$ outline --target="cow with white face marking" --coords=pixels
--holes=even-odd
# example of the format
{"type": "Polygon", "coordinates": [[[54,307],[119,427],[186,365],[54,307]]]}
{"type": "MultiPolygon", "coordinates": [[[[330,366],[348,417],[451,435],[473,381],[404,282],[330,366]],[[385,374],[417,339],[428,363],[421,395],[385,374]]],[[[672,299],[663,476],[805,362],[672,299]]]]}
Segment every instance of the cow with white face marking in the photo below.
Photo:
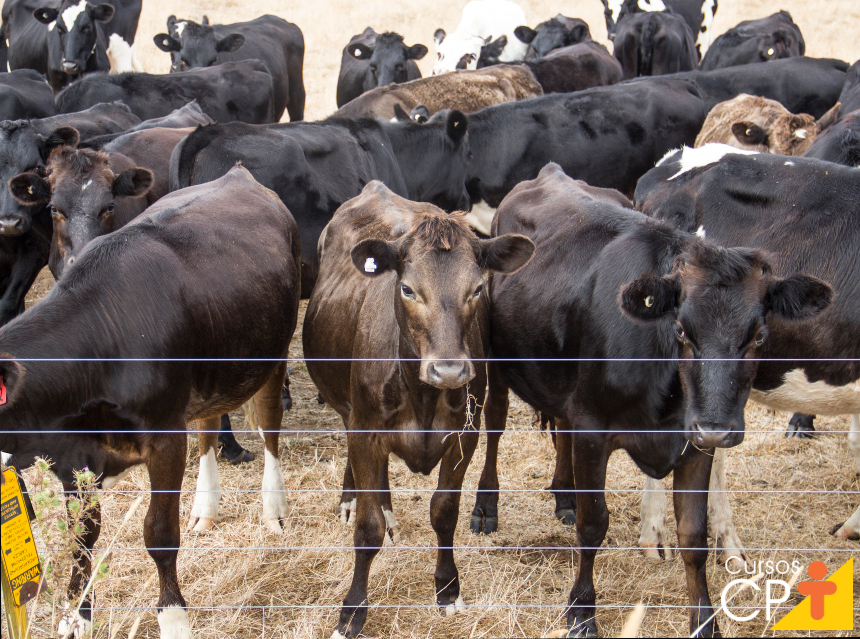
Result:
{"type": "Polygon", "coordinates": [[[616,36],[617,25],[623,16],[631,13],[668,11],[683,18],[690,28],[693,35],[699,59],[704,56],[712,41],[712,28],[714,17],[718,7],[718,0],[602,0],[604,7],[608,38],[613,41],[616,36]]]}
{"type": "MultiPolygon", "coordinates": [[[[860,469],[860,291],[857,286],[860,249],[860,208],[856,194],[860,191],[860,170],[814,159],[743,153],[729,146],[709,145],[696,150],[687,148],[670,154],[639,181],[635,196],[637,207],[655,217],[670,220],[687,231],[703,227],[709,240],[726,245],[761,249],[779,257],[773,260],[774,274],[784,276],[801,271],[825,279],[836,292],[831,306],[818,315],[801,321],[774,320],[768,324],[769,338],[758,355],[761,359],[749,398],[775,409],[821,415],[852,415],[848,444],[860,469]]],[[[724,516],[714,529],[720,543],[739,559],[743,551],[731,522],[724,478],[718,477],[717,491],[711,494],[712,509],[724,516]]],[[[654,546],[664,545],[667,533],[658,513],[643,513],[642,522],[656,522],[643,528],[643,541],[654,546]]],[[[860,539],[860,507],[846,521],[835,526],[832,533],[846,539],[860,539]]],[[[651,483],[645,488],[660,490],[651,483]]]]}
{"type": "Polygon", "coordinates": [[[525,14],[521,7],[511,0],[473,0],[464,7],[461,20],[456,30],[449,35],[442,29],[437,29],[434,35],[436,46],[436,61],[431,74],[435,75],[457,69],[476,69],[482,46],[486,45],[502,36],[506,36],[507,42],[498,60],[502,62],[511,62],[523,60],[527,52],[527,44],[515,36],[515,31],[518,26],[527,24],[525,14]]]}

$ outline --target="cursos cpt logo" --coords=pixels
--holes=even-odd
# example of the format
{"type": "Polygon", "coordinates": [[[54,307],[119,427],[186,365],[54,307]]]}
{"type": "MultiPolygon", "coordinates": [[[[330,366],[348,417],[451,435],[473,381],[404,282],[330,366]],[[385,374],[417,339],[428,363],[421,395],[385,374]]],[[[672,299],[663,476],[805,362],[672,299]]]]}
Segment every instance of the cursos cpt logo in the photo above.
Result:
{"type": "MultiPolygon", "coordinates": [[[[797,582],[797,593],[807,596],[772,626],[772,630],[800,631],[821,630],[831,631],[842,630],[853,630],[853,558],[846,562],[828,578],[826,565],[820,561],[813,561],[806,569],[808,579],[797,582]]],[[[745,586],[761,593],[761,587],[752,579],[738,578],[726,585],[721,594],[721,607],[728,617],[738,622],[750,621],[760,614],[762,610],[756,610],[746,615],[741,615],[731,609],[732,595],[745,586]]],[[[791,585],[782,579],[770,578],[765,581],[765,613],[767,621],[771,620],[773,607],[785,602],[791,595],[791,585]]],[[[791,563],[783,561],[758,562],[760,572],[770,575],[797,575],[803,568],[797,559],[791,563]]],[[[733,574],[740,574],[740,569],[733,570],[727,561],[726,569],[733,574]]]]}

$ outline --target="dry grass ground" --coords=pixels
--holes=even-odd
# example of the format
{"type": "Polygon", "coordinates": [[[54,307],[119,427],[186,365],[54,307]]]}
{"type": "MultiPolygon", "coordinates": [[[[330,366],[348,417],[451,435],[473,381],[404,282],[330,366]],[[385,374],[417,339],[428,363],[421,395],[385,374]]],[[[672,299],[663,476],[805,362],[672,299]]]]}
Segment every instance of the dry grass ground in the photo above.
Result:
{"type": "MultiPolygon", "coordinates": [[[[222,485],[221,522],[209,533],[183,533],[179,562],[180,581],[189,606],[196,637],[328,637],[352,575],[352,529],[341,526],[335,512],[346,455],[344,435],[300,432],[338,430],[342,424],[333,411],[316,403],[316,392],[302,364],[295,364],[291,378],[295,409],[284,417],[281,458],[288,490],[293,509],[285,534],[273,537],[262,525],[259,490],[262,474],[262,445],[256,434],[240,433],[240,441],[259,456],[255,462],[239,468],[220,463],[222,485]]],[[[575,531],[554,520],[552,497],[544,490],[551,480],[554,458],[548,437],[536,432],[529,407],[514,399],[507,427],[514,432],[503,436],[499,464],[503,489],[533,492],[502,493],[499,532],[489,537],[472,537],[467,528],[483,457],[483,441],[467,476],[455,544],[468,547],[455,552],[468,611],[450,619],[432,610],[435,536],[429,524],[429,501],[436,479],[412,475],[401,463],[392,463],[393,503],[404,537],[399,547],[385,546],[371,572],[370,596],[373,606],[365,631],[371,637],[537,637],[561,626],[561,616],[575,572],[575,531]]],[[[750,404],[747,414],[749,434],[743,445],[728,452],[728,480],[738,531],[753,559],[822,560],[833,570],[859,549],[856,542],[836,541],[826,531],[849,516],[860,500],[860,483],[843,434],[820,435],[813,441],[786,440],[780,435],[789,417],[750,404]],[[783,493],[790,491],[832,491],[828,494],[783,493]]],[[[408,42],[431,44],[434,28],[455,29],[463,2],[412,3],[274,2],[241,3],[230,0],[212,3],[189,0],[166,4],[146,1],[138,35],[139,57],[148,71],[165,72],[168,57],[153,46],[151,37],[164,30],[168,13],[197,20],[205,11],[213,22],[246,20],[270,11],[301,25],[306,38],[305,81],[308,92],[307,119],[321,118],[335,109],[335,87],[342,46],[367,25],[401,32],[408,42]]],[[[611,520],[604,551],[598,555],[595,574],[601,608],[597,618],[604,636],[617,635],[630,607],[643,600],[649,607],[641,629],[641,636],[687,635],[686,593],[682,560],[651,563],[635,550],[643,477],[623,452],[611,459],[607,483],[611,520]]],[[[98,637],[126,637],[135,617],[142,615],[138,637],[156,637],[154,566],[143,548],[141,530],[147,499],[120,536],[109,576],[96,585],[98,637]]],[[[804,31],[809,55],[855,60],[860,54],[856,33],[860,24],[860,5],[854,0],[721,0],[714,32],[721,33],[742,19],[762,17],[784,7],[804,31]]],[[[601,5],[598,0],[570,2],[521,2],[532,25],[559,12],[587,19],[597,40],[606,39],[601,5]]],[[[101,542],[111,539],[137,491],[149,490],[144,472],[136,471],[103,499],[105,525],[101,542]]],[[[763,620],[738,624],[719,614],[722,630],[729,636],[770,635],[763,620]]],[[[713,600],[731,578],[713,557],[708,565],[713,600]]],[[[184,489],[193,491],[197,472],[196,441],[191,438],[184,489]]],[[[34,638],[50,636],[50,619],[42,613],[34,617],[34,638]]],[[[53,283],[45,270],[28,301],[42,297],[53,283]]],[[[818,429],[847,430],[848,419],[818,419],[818,429]]],[[[194,495],[183,495],[182,518],[187,519],[194,495]]],[[[860,582],[855,571],[855,609],[860,606],[860,582]]],[[[301,358],[300,334],[296,335],[291,354],[301,358]]],[[[420,65],[427,73],[432,65],[430,54],[420,65]]]]}

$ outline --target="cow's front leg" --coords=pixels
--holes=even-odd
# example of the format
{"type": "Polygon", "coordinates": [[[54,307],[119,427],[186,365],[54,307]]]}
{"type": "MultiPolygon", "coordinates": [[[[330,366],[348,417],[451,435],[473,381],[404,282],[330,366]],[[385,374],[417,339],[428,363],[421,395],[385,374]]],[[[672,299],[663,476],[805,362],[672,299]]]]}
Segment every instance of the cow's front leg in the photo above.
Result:
{"type": "Polygon", "coordinates": [[[220,430],[220,417],[216,416],[205,420],[197,420],[199,454],[200,463],[194,501],[186,530],[203,531],[213,528],[216,520],[221,493],[220,481],[216,457],[217,437],[220,430]]]}
{"type": "MultiPolygon", "coordinates": [[[[354,524],[357,505],[357,500],[355,490],[355,482],[351,464],[348,455],[346,467],[344,473],[341,498],[338,507],[342,525],[350,525],[354,524]]],[[[348,424],[344,420],[344,428],[348,430],[348,424]]]]}
{"type": "Polygon", "coordinates": [[[157,435],[148,453],[147,464],[151,486],[151,500],[144,524],[144,540],[149,553],[157,567],[160,585],[160,595],[157,603],[158,619],[161,639],[190,639],[191,630],[185,602],[179,587],[176,566],[180,537],[179,506],[187,446],[187,437],[184,433],[184,422],[179,422],[172,426],[178,433],[165,433],[157,435]]]}
{"type": "Polygon", "coordinates": [[[499,484],[497,466],[499,442],[505,428],[509,405],[508,388],[503,381],[496,365],[491,362],[487,364],[488,372],[488,392],[485,404],[485,429],[487,437],[485,464],[479,481],[475,504],[471,517],[470,526],[471,532],[477,534],[490,534],[497,531],[498,525],[499,484]]]}
{"type": "Polygon", "coordinates": [[[348,457],[357,492],[354,539],[355,555],[355,566],[351,586],[344,600],[337,627],[332,635],[333,639],[358,637],[365,623],[368,610],[367,592],[370,568],[373,560],[383,544],[386,527],[378,490],[380,474],[383,464],[387,463],[387,455],[374,450],[375,437],[352,429],[348,434],[348,457]]]}
{"type": "Polygon", "coordinates": [[[449,615],[460,611],[465,607],[460,590],[459,578],[453,555],[453,541],[458,519],[459,507],[463,480],[478,441],[478,434],[475,430],[455,434],[456,439],[452,443],[442,458],[437,490],[432,497],[430,506],[431,524],[437,535],[438,544],[436,570],[434,575],[437,605],[449,615]]]}
{"type": "Polygon", "coordinates": [[[674,503],[680,551],[684,561],[690,606],[690,627],[691,635],[701,637],[717,637],[721,636],[709,595],[706,573],[706,563],[708,551],[707,539],[708,490],[710,482],[712,460],[711,456],[703,452],[695,452],[682,459],[682,463],[674,468],[674,503]]]}
{"type": "Polygon", "coordinates": [[[572,465],[572,439],[570,422],[563,418],[555,419],[556,428],[555,435],[556,462],[554,474],[550,489],[555,498],[556,505],[555,512],[556,518],[566,525],[574,525],[576,521],[576,501],[575,484],[572,465]]]}
{"type": "MultiPolygon", "coordinates": [[[[855,541],[860,540],[860,505],[850,518],[842,524],[837,524],[830,533],[836,536],[855,541]]],[[[860,470],[860,414],[855,414],[851,416],[851,430],[848,436],[848,445],[854,456],[857,469],[860,470]]]]}
{"type": "MultiPolygon", "coordinates": [[[[595,616],[596,596],[593,579],[594,561],[598,548],[604,540],[608,527],[609,515],[604,493],[607,461],[610,454],[603,435],[591,433],[573,433],[574,478],[577,489],[577,519],[576,523],[578,542],[580,546],[576,580],[569,596],[568,621],[568,637],[597,637],[598,631],[595,616]]],[[[583,430],[594,431],[600,426],[595,420],[582,423],[583,430]]]]}

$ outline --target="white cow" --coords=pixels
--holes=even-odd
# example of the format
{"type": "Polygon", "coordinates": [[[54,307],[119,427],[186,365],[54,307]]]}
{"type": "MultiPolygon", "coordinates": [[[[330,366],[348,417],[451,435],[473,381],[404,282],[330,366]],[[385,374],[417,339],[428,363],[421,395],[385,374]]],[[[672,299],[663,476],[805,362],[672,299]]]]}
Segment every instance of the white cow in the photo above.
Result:
{"type": "Polygon", "coordinates": [[[460,62],[465,62],[459,68],[475,69],[480,56],[481,46],[506,35],[507,43],[499,59],[502,63],[524,60],[528,45],[517,38],[513,32],[518,26],[527,25],[525,11],[517,4],[509,0],[473,0],[464,7],[460,24],[450,36],[441,27],[434,35],[436,46],[436,62],[432,71],[433,75],[457,69],[460,62]]]}

